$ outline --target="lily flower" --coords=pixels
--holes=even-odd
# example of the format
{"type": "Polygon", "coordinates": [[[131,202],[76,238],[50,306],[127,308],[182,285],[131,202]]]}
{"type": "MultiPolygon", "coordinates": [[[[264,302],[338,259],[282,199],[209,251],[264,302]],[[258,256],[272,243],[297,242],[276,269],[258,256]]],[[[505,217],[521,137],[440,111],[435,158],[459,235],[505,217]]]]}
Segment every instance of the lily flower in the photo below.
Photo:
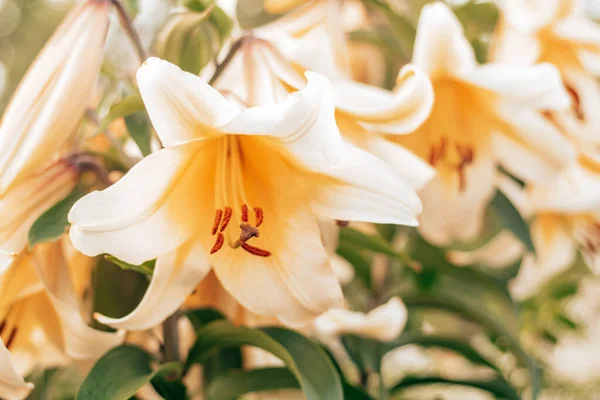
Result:
{"type": "Polygon", "coordinates": [[[28,234],[33,223],[46,211],[68,195],[75,187],[78,177],[77,168],[71,163],[65,160],[61,160],[48,166],[44,169],[24,180],[6,192],[0,199],[0,274],[8,268],[28,245],[28,234]]]}
{"type": "MultiPolygon", "coordinates": [[[[413,65],[406,65],[398,74],[396,88],[392,91],[342,78],[332,78],[331,82],[334,95],[336,121],[342,135],[345,140],[385,161],[390,167],[416,190],[420,189],[433,178],[434,171],[428,164],[406,149],[391,141],[387,135],[406,134],[414,131],[427,119],[433,104],[433,92],[428,76],[413,65]]],[[[301,74],[307,70],[306,66],[286,58],[276,45],[264,39],[248,37],[240,48],[238,57],[232,62],[231,69],[222,75],[222,79],[216,82],[216,87],[236,98],[246,99],[250,105],[265,104],[279,101],[293,91],[302,89],[306,84],[306,78],[301,74]]]]}
{"type": "Polygon", "coordinates": [[[438,245],[447,245],[455,241],[470,241],[480,233],[485,210],[495,191],[494,178],[497,162],[501,159],[510,164],[515,157],[515,153],[503,152],[505,146],[496,146],[497,139],[519,144],[522,155],[538,154],[558,171],[573,161],[576,156],[566,139],[558,133],[532,125],[532,115],[537,115],[539,110],[563,109],[569,107],[569,98],[563,87],[558,70],[548,63],[527,67],[493,64],[479,65],[457,18],[447,6],[440,1],[423,7],[419,21],[412,62],[430,77],[435,95],[435,101],[430,117],[411,135],[393,135],[393,140],[411,150],[437,170],[437,177],[420,193],[424,206],[419,229],[426,239],[438,245]]]}
{"type": "Polygon", "coordinates": [[[0,364],[4,370],[0,382],[0,397],[8,399],[21,399],[27,396],[33,385],[24,381],[22,377],[28,374],[35,366],[49,368],[65,364],[70,358],[80,360],[96,359],[109,349],[121,343],[125,332],[106,332],[95,330],[86,324],[80,311],[84,289],[90,280],[74,282],[73,277],[83,277],[81,270],[91,272],[90,260],[65,251],[70,244],[67,240],[38,245],[32,254],[22,254],[14,265],[0,277],[0,364]]]}
{"type": "Polygon", "coordinates": [[[165,61],[151,57],[139,70],[137,76],[141,94],[153,124],[165,148],[143,159],[118,182],[104,191],[90,193],[78,201],[70,211],[72,242],[86,255],[108,253],[134,265],[157,258],[152,281],[138,308],[121,319],[98,317],[100,321],[112,326],[138,330],[153,326],[175,311],[202,278],[212,269],[223,286],[245,308],[259,315],[277,318],[287,324],[297,326],[307,324],[324,311],[341,305],[343,297],[320,236],[317,218],[379,222],[416,225],[421,203],[410,185],[387,169],[381,160],[344,142],[335,123],[333,101],[329,81],[318,73],[306,72],[307,84],[303,89],[289,95],[284,101],[241,110],[238,104],[228,100],[202,80],[165,61]]]}
{"type": "Polygon", "coordinates": [[[88,0],[78,6],[68,14],[32,64],[17,88],[5,111],[0,126],[0,194],[4,193],[20,181],[42,168],[48,160],[48,155],[56,154],[73,134],[89,103],[101,66],[104,40],[108,28],[109,20],[110,2],[105,0],[88,0]]]}
{"type": "Polygon", "coordinates": [[[561,112],[545,110],[542,116],[564,135],[572,139],[579,151],[583,153],[580,157],[586,158],[586,154],[597,153],[600,147],[600,140],[597,133],[600,122],[600,116],[596,111],[600,105],[600,85],[596,79],[600,74],[600,27],[586,16],[580,1],[570,0],[559,0],[550,3],[532,0],[522,1],[504,0],[498,2],[503,12],[494,40],[491,53],[496,62],[521,65],[531,65],[537,62],[550,62],[559,69],[565,87],[571,98],[571,107],[561,112]]]}

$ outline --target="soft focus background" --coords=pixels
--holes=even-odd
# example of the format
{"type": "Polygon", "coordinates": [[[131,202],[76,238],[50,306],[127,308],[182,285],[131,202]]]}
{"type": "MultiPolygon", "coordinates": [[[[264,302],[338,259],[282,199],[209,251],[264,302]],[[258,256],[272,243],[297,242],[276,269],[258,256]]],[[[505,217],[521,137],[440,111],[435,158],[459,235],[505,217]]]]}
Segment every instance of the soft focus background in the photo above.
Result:
{"type": "MultiPolygon", "coordinates": [[[[562,400],[577,399],[600,399],[600,278],[594,277],[579,260],[577,265],[550,282],[541,293],[519,305],[519,332],[526,351],[547,363],[541,398],[562,400]]],[[[0,114],[26,69],[72,4],[70,0],[0,0],[0,114]]],[[[465,379],[486,375],[476,364],[446,350],[430,349],[425,346],[411,345],[390,353],[383,373],[385,378],[394,381],[413,373],[428,372],[465,379]]],[[[418,315],[409,321],[409,325],[435,328],[443,327],[446,332],[453,332],[471,338],[474,345],[508,374],[508,380],[517,387],[528,385],[528,373],[512,351],[502,351],[502,340],[482,334],[471,322],[441,313],[432,312],[418,315]]],[[[49,371],[36,371],[31,379],[39,385],[31,398],[60,399],[73,398],[74,389],[82,378],[77,369],[57,369],[49,371]]],[[[450,4],[464,7],[460,17],[480,59],[485,61],[485,50],[493,30],[496,17],[493,5],[484,13],[469,13],[468,1],[446,0],[450,4]]],[[[482,400],[494,398],[477,390],[453,386],[436,385],[404,393],[403,399],[438,399],[482,400]]],[[[148,23],[160,24],[169,7],[169,0],[130,0],[127,5],[133,16],[142,9],[154,11],[148,23]]],[[[121,46],[110,40],[107,43],[107,61],[128,64],[129,44],[121,46]]],[[[425,0],[389,0],[390,4],[414,20],[425,0]]],[[[408,59],[396,56],[389,60],[389,73],[378,78],[381,86],[392,86],[397,70],[408,59]]],[[[455,295],[468,297],[475,303],[479,297],[469,294],[470,288],[468,282],[450,282],[455,295]]],[[[506,282],[516,274],[517,265],[501,270],[485,271],[497,279],[506,282]]],[[[587,11],[590,17],[600,21],[600,0],[587,0],[587,11]]],[[[224,2],[220,6],[225,10],[234,9],[235,5],[224,2]]],[[[354,35],[358,39],[361,33],[355,30],[354,35]]],[[[421,280],[427,280],[428,275],[423,274],[421,280]]],[[[431,281],[437,279],[432,272],[431,281]]],[[[423,286],[432,283],[423,281],[423,286]]]]}

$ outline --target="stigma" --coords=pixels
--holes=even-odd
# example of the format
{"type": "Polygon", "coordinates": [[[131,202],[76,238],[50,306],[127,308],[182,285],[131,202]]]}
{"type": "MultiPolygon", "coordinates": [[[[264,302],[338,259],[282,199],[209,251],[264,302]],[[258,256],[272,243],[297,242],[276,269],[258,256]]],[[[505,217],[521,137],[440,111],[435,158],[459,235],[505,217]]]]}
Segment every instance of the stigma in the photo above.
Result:
{"type": "MultiPolygon", "coordinates": [[[[249,208],[245,203],[241,208],[241,223],[239,227],[241,231],[238,240],[228,245],[234,249],[241,248],[250,254],[261,257],[268,257],[272,254],[267,250],[262,249],[249,245],[247,242],[254,237],[259,237],[260,235],[258,228],[264,220],[264,213],[262,209],[258,207],[253,208],[256,223],[252,226],[249,222],[249,208]]],[[[232,207],[225,207],[224,210],[216,209],[215,217],[211,231],[212,235],[216,237],[215,242],[209,254],[213,254],[221,249],[225,241],[224,231],[228,226],[233,213],[232,207]]]]}

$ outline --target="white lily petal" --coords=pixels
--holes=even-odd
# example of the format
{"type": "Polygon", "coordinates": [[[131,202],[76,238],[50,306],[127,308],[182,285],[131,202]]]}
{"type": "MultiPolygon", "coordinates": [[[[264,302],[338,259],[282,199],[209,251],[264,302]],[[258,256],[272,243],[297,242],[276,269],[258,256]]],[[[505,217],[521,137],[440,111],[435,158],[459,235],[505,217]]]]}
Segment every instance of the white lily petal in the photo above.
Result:
{"type": "Polygon", "coordinates": [[[393,297],[386,303],[377,307],[365,314],[363,313],[350,311],[339,309],[329,311],[315,320],[315,329],[322,334],[327,335],[353,334],[385,342],[393,340],[401,333],[406,324],[408,316],[408,312],[403,302],[397,297],[393,297]]]}
{"type": "Polygon", "coordinates": [[[317,192],[313,201],[313,210],[319,215],[324,218],[353,221],[385,223],[395,223],[414,227],[418,224],[416,217],[422,210],[421,203],[413,188],[412,183],[398,175],[378,158],[368,153],[349,145],[345,145],[342,158],[336,165],[332,166],[325,174],[336,179],[340,182],[330,182],[317,192]]]}
{"type": "Polygon", "coordinates": [[[119,181],[105,190],[93,192],[85,196],[74,205],[69,214],[69,220],[72,224],[70,233],[71,239],[76,248],[86,255],[93,256],[103,253],[109,253],[124,261],[134,264],[139,264],[170,252],[189,239],[196,232],[204,212],[198,204],[203,204],[204,189],[201,183],[203,178],[210,182],[206,172],[212,170],[207,166],[214,165],[214,152],[201,152],[200,148],[207,145],[203,142],[192,142],[186,144],[162,149],[145,158],[137,164],[119,181]]]}
{"type": "Polygon", "coordinates": [[[364,142],[364,149],[370,153],[378,157],[387,163],[396,172],[407,180],[413,189],[420,190],[435,177],[436,171],[427,163],[410,151],[403,147],[378,136],[373,135],[364,142]]]}
{"type": "Polygon", "coordinates": [[[572,93],[573,101],[571,109],[561,112],[554,113],[553,117],[568,135],[576,140],[581,141],[581,146],[585,147],[589,145],[600,143],[600,138],[597,134],[597,129],[600,125],[600,114],[596,112],[600,107],[600,84],[595,77],[591,76],[587,73],[578,69],[564,69],[563,74],[565,84],[572,93]]]}
{"type": "Polygon", "coordinates": [[[67,140],[74,132],[92,96],[94,86],[98,77],[103,51],[103,44],[108,26],[109,1],[87,1],[76,7],[66,18],[32,64],[12,98],[4,113],[0,127],[0,146],[3,150],[0,154],[0,193],[4,192],[19,180],[23,179],[48,162],[50,157],[58,152],[67,140]]]}
{"type": "Polygon", "coordinates": [[[513,105],[505,104],[497,110],[506,123],[505,129],[513,131],[505,133],[511,133],[519,138],[523,144],[534,150],[547,161],[550,165],[559,170],[566,166],[571,164],[576,160],[577,152],[573,145],[557,128],[552,122],[539,113],[527,108],[517,107],[513,105]]]}
{"type": "Polygon", "coordinates": [[[586,71],[595,76],[600,76],[600,51],[591,51],[584,49],[580,49],[578,52],[578,57],[580,62],[586,71]]]}
{"type": "Polygon", "coordinates": [[[9,351],[5,346],[0,339],[0,397],[7,400],[21,400],[26,398],[35,386],[31,383],[27,383],[18,373],[14,366],[14,361],[9,351]]]}
{"type": "Polygon", "coordinates": [[[569,268],[575,259],[576,253],[575,244],[567,231],[553,217],[541,219],[537,218],[531,225],[531,231],[538,259],[530,253],[524,259],[519,270],[518,276],[510,282],[509,289],[512,296],[518,300],[525,300],[537,294],[551,279],[569,268]]]}
{"type": "Polygon", "coordinates": [[[540,154],[533,151],[522,144],[502,134],[496,133],[492,135],[492,147],[495,158],[504,169],[513,175],[527,182],[534,183],[544,182],[553,178],[557,171],[553,164],[544,159],[540,154]]]}
{"type": "Polygon", "coordinates": [[[553,25],[552,32],[558,37],[569,42],[574,42],[582,45],[595,46],[600,50],[600,27],[591,20],[583,16],[562,19],[553,25]]]}
{"type": "Polygon", "coordinates": [[[237,113],[238,109],[229,102],[217,91],[197,76],[183,71],[178,67],[166,61],[154,57],[148,59],[137,72],[137,79],[141,95],[152,122],[164,146],[171,146],[210,135],[214,127],[222,125],[232,119],[237,113]]]}
{"type": "Polygon", "coordinates": [[[558,1],[548,2],[544,0],[499,0],[497,3],[503,12],[503,15],[511,26],[522,32],[535,32],[543,26],[549,24],[559,11],[562,1],[558,1]]]}
{"type": "Polygon", "coordinates": [[[566,213],[586,212],[598,210],[598,206],[600,203],[600,176],[587,170],[578,165],[574,165],[557,174],[555,178],[544,184],[535,185],[532,190],[530,199],[533,208],[538,211],[554,211],[566,213]]]}
{"type": "Polygon", "coordinates": [[[64,349],[67,355],[75,359],[96,359],[112,348],[122,343],[125,335],[125,331],[111,332],[106,332],[95,329],[87,325],[80,312],[80,300],[75,292],[68,267],[62,251],[60,242],[42,244],[37,246],[34,260],[35,267],[40,278],[60,319],[64,341],[64,349]]]}
{"type": "Polygon", "coordinates": [[[439,1],[424,6],[420,15],[414,47],[413,58],[413,63],[424,71],[433,79],[437,76],[458,74],[458,76],[465,74],[474,69],[477,64],[474,52],[463,31],[461,24],[449,8],[443,3],[439,1]]]}
{"type": "Polygon", "coordinates": [[[33,223],[46,211],[68,195],[75,186],[77,174],[74,168],[66,163],[58,162],[48,167],[44,170],[17,184],[0,198],[0,247],[4,252],[1,262],[6,268],[10,263],[10,256],[14,256],[24,250],[28,243],[28,233],[33,223]]]}
{"type": "Polygon", "coordinates": [[[255,107],[242,112],[232,121],[219,129],[224,132],[253,135],[266,135],[277,139],[293,156],[295,162],[299,162],[303,168],[338,180],[340,184],[326,185],[325,190],[317,194],[318,198],[315,202],[315,208],[319,214],[326,218],[334,219],[397,223],[411,225],[416,225],[415,215],[419,213],[421,207],[419,199],[407,183],[400,177],[388,170],[382,161],[367,153],[343,142],[334,117],[334,108],[329,81],[322,74],[307,72],[308,84],[301,90],[292,94],[282,103],[255,107]]]}
{"type": "Polygon", "coordinates": [[[336,108],[352,116],[374,130],[394,134],[404,134],[413,132],[427,119],[433,106],[434,96],[432,86],[428,76],[412,65],[406,65],[400,71],[397,80],[397,86],[393,93],[373,86],[351,81],[334,81],[333,86],[336,108]]]}
{"type": "Polygon", "coordinates": [[[547,110],[554,109],[565,109],[569,107],[571,100],[563,85],[559,70],[554,65],[543,63],[531,67],[523,66],[496,64],[486,64],[466,73],[460,77],[463,81],[495,93],[516,106],[521,105],[531,108],[547,110]]]}
{"type": "Polygon", "coordinates": [[[493,268],[502,268],[515,264],[522,256],[525,249],[523,243],[519,240],[509,231],[503,231],[479,249],[471,251],[449,251],[447,254],[448,259],[453,263],[457,265],[465,265],[478,264],[487,266],[493,268]]]}
{"type": "Polygon", "coordinates": [[[353,266],[347,260],[340,256],[334,253],[330,255],[330,263],[334,273],[337,279],[342,286],[349,284],[353,279],[355,275],[355,271],[353,266]]]}
{"type": "Polygon", "coordinates": [[[464,190],[459,190],[458,179],[449,181],[442,176],[435,177],[420,193],[423,204],[423,212],[420,218],[419,232],[429,241],[439,246],[448,245],[455,241],[468,242],[474,240],[481,230],[483,225],[483,219],[487,205],[494,194],[495,165],[490,157],[482,151],[471,165],[465,168],[465,180],[466,184],[464,190]]]}
{"type": "Polygon", "coordinates": [[[205,250],[197,238],[193,238],[174,251],[164,256],[158,258],[155,267],[150,284],[138,306],[129,314],[120,318],[112,318],[97,314],[95,318],[100,322],[111,327],[132,330],[149,329],[159,324],[176,311],[210,270],[211,266],[205,250]]]}
{"type": "Polygon", "coordinates": [[[493,42],[489,50],[490,58],[494,63],[511,64],[529,66],[535,64],[541,53],[541,45],[536,35],[522,32],[510,26],[502,19],[498,24],[497,32],[493,42]]]}
{"type": "Polygon", "coordinates": [[[216,275],[226,290],[251,312],[266,317],[276,317],[285,324],[296,327],[306,325],[323,312],[342,305],[343,297],[340,286],[329,264],[329,258],[322,244],[317,223],[313,215],[306,208],[296,209],[297,205],[279,204],[274,203],[264,207],[271,211],[261,227],[261,234],[254,245],[268,250],[273,254],[269,257],[260,257],[241,251],[225,247],[211,257],[216,275]],[[259,296],[256,291],[258,287],[261,291],[259,296]]]}

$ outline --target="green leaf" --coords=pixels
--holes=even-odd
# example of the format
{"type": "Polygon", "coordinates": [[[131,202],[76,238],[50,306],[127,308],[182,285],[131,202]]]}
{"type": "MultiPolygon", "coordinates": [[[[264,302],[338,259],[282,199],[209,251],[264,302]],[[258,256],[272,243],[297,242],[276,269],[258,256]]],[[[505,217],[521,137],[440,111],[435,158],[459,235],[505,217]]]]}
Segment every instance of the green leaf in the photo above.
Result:
{"type": "Polygon", "coordinates": [[[354,268],[356,277],[362,280],[367,287],[371,287],[371,265],[369,261],[353,246],[347,244],[341,243],[337,250],[337,253],[351,264],[354,268]]]}
{"type": "Polygon", "coordinates": [[[231,400],[236,399],[242,395],[255,392],[285,389],[299,389],[300,385],[294,375],[286,368],[264,368],[247,371],[232,371],[216,378],[209,386],[207,400],[231,400]]]}
{"type": "Polygon", "coordinates": [[[398,258],[402,256],[397,252],[383,239],[377,236],[368,235],[352,228],[344,228],[340,230],[340,246],[344,245],[350,247],[357,249],[374,251],[375,252],[385,254],[392,257],[398,258]]]}
{"type": "Polygon", "coordinates": [[[126,126],[131,137],[135,141],[143,156],[148,156],[151,152],[151,126],[149,118],[145,112],[138,112],[124,117],[126,126]]]}
{"type": "Polygon", "coordinates": [[[84,381],[77,396],[77,400],[120,400],[127,399],[132,396],[143,386],[156,376],[180,374],[183,366],[177,362],[166,363],[153,370],[152,366],[153,362],[152,356],[139,347],[128,345],[122,345],[110,351],[98,360],[84,381]]]}
{"type": "Polygon", "coordinates": [[[129,270],[137,272],[146,276],[149,278],[152,276],[155,266],[156,260],[147,261],[140,265],[136,265],[130,264],[119,259],[111,255],[104,255],[105,259],[110,262],[120,267],[124,270],[129,270]]]}
{"type": "Polygon", "coordinates": [[[488,367],[499,372],[498,367],[482,355],[476,350],[466,341],[459,338],[455,338],[439,336],[434,336],[418,334],[409,334],[411,333],[403,335],[394,341],[385,344],[384,353],[402,346],[413,344],[425,347],[430,347],[441,348],[453,351],[461,355],[473,363],[488,367]]]}
{"type": "Polygon", "coordinates": [[[534,245],[530,234],[529,227],[519,212],[505,194],[498,190],[491,202],[491,207],[497,212],[500,222],[516,236],[531,252],[535,252],[534,245]]]}
{"type": "MultiPolygon", "coordinates": [[[[98,261],[97,265],[93,272],[93,311],[115,318],[119,318],[128,314],[135,309],[141,300],[148,286],[148,281],[147,277],[137,272],[125,270],[102,257],[98,261]]],[[[94,326],[99,328],[103,326],[94,319],[93,322],[94,326]]]]}
{"type": "Polygon", "coordinates": [[[64,234],[70,225],[68,221],[68,213],[76,201],[82,197],[85,193],[80,187],[76,187],[69,195],[46,211],[34,222],[29,231],[28,237],[29,245],[32,246],[39,243],[56,240],[64,234]]]}
{"type": "Polygon", "coordinates": [[[128,116],[140,111],[145,110],[144,104],[140,94],[136,93],[119,101],[115,103],[110,107],[109,111],[98,126],[98,132],[101,132],[105,131],[109,124],[115,120],[122,117],[128,116]]]}
{"type": "Polygon", "coordinates": [[[261,348],[281,359],[295,376],[308,400],[330,400],[343,399],[343,391],[341,381],[332,362],[320,347],[298,333],[281,328],[273,328],[253,329],[246,327],[236,327],[225,321],[216,321],[197,331],[197,339],[189,353],[187,363],[188,367],[196,363],[204,363],[217,349],[236,347],[243,345],[248,345],[261,348]]]}
{"type": "Polygon", "coordinates": [[[187,388],[183,382],[179,379],[174,380],[170,378],[165,376],[160,375],[155,377],[151,380],[151,384],[158,394],[166,400],[180,400],[187,399],[187,388]]]}
{"type": "Polygon", "coordinates": [[[206,325],[212,322],[219,320],[224,320],[227,318],[220,312],[212,308],[199,308],[185,311],[184,314],[190,321],[194,329],[197,331],[202,328],[206,325]]]}
{"type": "Polygon", "coordinates": [[[274,21],[285,15],[284,13],[280,14],[269,14],[264,8],[264,0],[242,0],[237,2],[236,11],[236,16],[241,28],[244,29],[250,29],[258,27],[274,21]]]}
{"type": "Polygon", "coordinates": [[[369,7],[378,11],[385,15],[388,19],[395,38],[403,54],[402,54],[406,59],[410,59],[412,56],[414,42],[416,35],[416,29],[410,21],[403,16],[395,13],[388,5],[381,1],[377,0],[364,0],[365,4],[369,7]]]}
{"type": "Polygon", "coordinates": [[[486,391],[492,394],[497,398],[511,400],[521,400],[521,398],[517,392],[512,387],[501,380],[491,379],[493,380],[458,380],[448,379],[436,376],[428,376],[426,377],[408,377],[404,379],[394,387],[391,391],[392,394],[396,394],[401,391],[410,387],[433,384],[445,384],[465,386],[476,388],[486,391]]]}

